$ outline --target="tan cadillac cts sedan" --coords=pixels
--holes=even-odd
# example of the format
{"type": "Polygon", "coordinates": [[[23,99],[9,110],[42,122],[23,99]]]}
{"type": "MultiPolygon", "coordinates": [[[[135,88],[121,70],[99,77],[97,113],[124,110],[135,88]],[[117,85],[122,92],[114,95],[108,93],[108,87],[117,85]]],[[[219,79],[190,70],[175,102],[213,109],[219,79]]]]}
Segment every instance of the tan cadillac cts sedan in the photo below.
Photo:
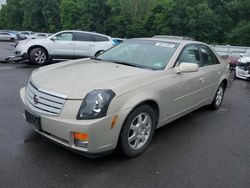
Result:
{"type": "Polygon", "coordinates": [[[26,87],[22,88],[20,92],[24,115],[27,122],[32,125],[34,130],[51,140],[69,149],[91,157],[106,154],[119,147],[124,154],[129,157],[137,156],[147,149],[153,137],[155,130],[184,115],[205,105],[209,105],[214,109],[220,108],[228,81],[229,66],[206,44],[194,41],[172,39],[148,38],[130,39],[94,58],[76,60],[47,66],[33,71],[26,87]]]}

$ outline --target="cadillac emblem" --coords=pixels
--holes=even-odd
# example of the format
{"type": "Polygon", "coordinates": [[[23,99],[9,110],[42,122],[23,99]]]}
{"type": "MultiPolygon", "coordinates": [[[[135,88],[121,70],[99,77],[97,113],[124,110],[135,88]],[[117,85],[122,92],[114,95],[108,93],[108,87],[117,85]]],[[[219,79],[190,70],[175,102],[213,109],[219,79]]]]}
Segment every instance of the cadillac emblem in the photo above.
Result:
{"type": "Polygon", "coordinates": [[[37,104],[39,103],[39,96],[35,95],[34,94],[33,99],[34,103],[37,104]]]}

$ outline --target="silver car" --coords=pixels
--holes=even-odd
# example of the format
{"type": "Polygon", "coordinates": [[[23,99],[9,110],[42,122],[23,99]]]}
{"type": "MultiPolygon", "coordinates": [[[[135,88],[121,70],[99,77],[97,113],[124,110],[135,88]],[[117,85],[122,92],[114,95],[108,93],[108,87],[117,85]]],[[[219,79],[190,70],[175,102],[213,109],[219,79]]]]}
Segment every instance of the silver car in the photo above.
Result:
{"type": "Polygon", "coordinates": [[[119,146],[125,155],[129,157],[134,157],[144,152],[152,140],[155,130],[182,116],[191,112],[205,105],[209,105],[214,109],[218,109],[221,105],[228,81],[229,67],[228,63],[223,61],[207,44],[195,41],[152,38],[143,38],[141,39],[130,39],[92,59],[83,59],[56,64],[38,69],[33,72],[26,87],[22,88],[20,92],[23,110],[27,122],[31,124],[34,130],[58,144],[87,156],[94,156],[109,153],[119,146]]]}
{"type": "Polygon", "coordinates": [[[33,63],[40,66],[44,65],[53,59],[74,59],[86,57],[91,57],[96,55],[114,46],[114,43],[111,37],[101,34],[93,32],[89,32],[74,30],[68,30],[66,31],[62,31],[54,34],[44,39],[27,40],[20,42],[16,45],[16,55],[24,60],[25,59],[29,59],[33,63]]]}
{"type": "Polygon", "coordinates": [[[1,32],[0,30],[0,41],[9,41],[13,42],[18,39],[17,35],[7,32],[1,32]]]}

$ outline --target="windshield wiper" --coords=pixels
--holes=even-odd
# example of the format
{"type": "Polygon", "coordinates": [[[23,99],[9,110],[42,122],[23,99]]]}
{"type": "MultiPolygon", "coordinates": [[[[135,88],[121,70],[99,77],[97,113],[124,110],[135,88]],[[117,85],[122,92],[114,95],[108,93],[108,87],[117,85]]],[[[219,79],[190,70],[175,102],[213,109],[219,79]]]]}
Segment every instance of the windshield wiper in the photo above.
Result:
{"type": "Polygon", "coordinates": [[[138,64],[133,64],[125,62],[117,61],[109,61],[111,62],[119,64],[124,65],[135,67],[140,68],[146,68],[144,66],[136,65],[138,64]]]}

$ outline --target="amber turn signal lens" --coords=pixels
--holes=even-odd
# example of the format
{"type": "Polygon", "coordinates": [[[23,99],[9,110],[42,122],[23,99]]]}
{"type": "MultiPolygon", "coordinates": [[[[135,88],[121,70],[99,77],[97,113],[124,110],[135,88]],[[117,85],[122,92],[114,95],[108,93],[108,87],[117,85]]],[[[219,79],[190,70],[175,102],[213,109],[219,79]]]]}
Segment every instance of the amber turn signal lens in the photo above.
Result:
{"type": "Polygon", "coordinates": [[[111,129],[115,128],[118,117],[118,115],[117,115],[115,116],[114,116],[112,120],[111,129]]]}
{"type": "Polygon", "coordinates": [[[83,141],[88,141],[89,137],[90,136],[86,133],[74,132],[76,133],[73,133],[74,140],[75,139],[83,141]]]}

